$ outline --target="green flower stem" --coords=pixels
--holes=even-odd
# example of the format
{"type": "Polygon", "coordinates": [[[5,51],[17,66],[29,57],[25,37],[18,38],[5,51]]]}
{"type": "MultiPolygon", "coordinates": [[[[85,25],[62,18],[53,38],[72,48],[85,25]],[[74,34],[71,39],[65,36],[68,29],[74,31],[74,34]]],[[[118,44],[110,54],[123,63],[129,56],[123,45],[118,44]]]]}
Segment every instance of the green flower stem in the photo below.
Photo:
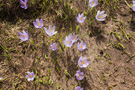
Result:
{"type": "Polygon", "coordinates": [[[125,2],[127,5],[127,6],[131,8],[131,7],[127,2],[126,0],[125,1],[125,2]]]}

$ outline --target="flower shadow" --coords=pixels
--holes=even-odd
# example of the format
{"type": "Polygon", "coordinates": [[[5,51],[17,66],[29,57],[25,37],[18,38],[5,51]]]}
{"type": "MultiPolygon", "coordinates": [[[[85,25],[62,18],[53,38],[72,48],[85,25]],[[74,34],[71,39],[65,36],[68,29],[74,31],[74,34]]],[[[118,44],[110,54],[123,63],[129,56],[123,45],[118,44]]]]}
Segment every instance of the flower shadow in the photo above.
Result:
{"type": "Polygon", "coordinates": [[[51,60],[52,60],[55,66],[55,70],[60,77],[61,75],[61,68],[60,63],[61,65],[60,61],[56,61],[58,60],[57,56],[61,56],[55,51],[51,52],[51,53],[50,57],[51,55],[51,60]]]}
{"type": "Polygon", "coordinates": [[[132,15],[130,25],[131,32],[132,30],[134,33],[135,29],[135,21],[134,16],[135,18],[135,12],[132,11],[132,15]]]}

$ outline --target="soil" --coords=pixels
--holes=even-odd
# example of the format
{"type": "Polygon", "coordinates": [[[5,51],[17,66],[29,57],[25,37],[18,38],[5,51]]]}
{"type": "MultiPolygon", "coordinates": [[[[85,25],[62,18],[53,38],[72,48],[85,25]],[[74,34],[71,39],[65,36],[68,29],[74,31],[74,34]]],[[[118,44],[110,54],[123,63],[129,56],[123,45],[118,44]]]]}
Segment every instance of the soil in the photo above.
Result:
{"type": "MultiPolygon", "coordinates": [[[[11,18],[1,18],[0,27],[0,77],[4,77],[0,82],[0,86],[1,90],[64,90],[75,90],[75,86],[79,86],[86,90],[135,90],[135,34],[135,12],[125,4],[124,0],[99,0],[99,4],[87,13],[88,9],[88,0],[67,0],[67,6],[63,5],[66,5],[66,1],[61,1],[64,3],[60,3],[60,0],[55,0],[59,2],[54,3],[54,0],[52,0],[52,3],[48,10],[44,10],[43,15],[37,15],[34,17],[23,18],[23,15],[16,15],[16,20],[8,20],[11,18]],[[72,48],[66,48],[62,42],[65,38],[65,36],[71,34],[69,33],[75,32],[78,34],[79,38],[78,42],[85,41],[87,46],[87,49],[83,51],[79,51],[77,48],[77,42],[73,44],[72,48]],[[56,26],[56,30],[58,33],[51,38],[45,33],[43,28],[41,29],[36,29],[32,22],[37,18],[42,18],[44,22],[44,27],[48,27],[49,25],[56,26]],[[90,65],[86,68],[82,69],[78,67],[78,60],[80,56],[87,57],[88,61],[90,61],[90,65]],[[18,37],[18,32],[23,30],[28,31],[29,33],[30,40],[25,42],[20,42],[20,39],[18,37]],[[95,19],[95,15],[98,10],[104,10],[107,15],[105,22],[100,22],[95,19]],[[83,12],[87,19],[81,25],[77,22],[76,18],[78,14],[83,12]],[[32,81],[28,82],[25,76],[27,75],[26,71],[33,71],[37,77],[32,81]],[[77,70],[81,70],[84,74],[84,79],[81,81],[76,80],[75,74],[77,70]],[[58,48],[55,52],[50,49],[50,44],[55,43],[53,42],[57,43],[58,48]],[[69,11],[71,7],[73,11],[69,11]]],[[[132,6],[132,1],[128,0],[126,1],[132,6]]],[[[26,11],[25,14],[27,15],[33,15],[26,11]]]]}

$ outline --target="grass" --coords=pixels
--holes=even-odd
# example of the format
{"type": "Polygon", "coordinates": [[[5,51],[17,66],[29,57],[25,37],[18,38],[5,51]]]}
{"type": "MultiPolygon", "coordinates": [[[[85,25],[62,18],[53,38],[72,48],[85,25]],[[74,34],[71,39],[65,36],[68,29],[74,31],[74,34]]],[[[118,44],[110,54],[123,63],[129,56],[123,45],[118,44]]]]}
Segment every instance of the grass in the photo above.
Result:
{"type": "MultiPolygon", "coordinates": [[[[100,5],[88,10],[88,1],[85,2],[72,0],[40,0],[37,2],[34,0],[29,1],[29,6],[27,10],[23,10],[20,6],[19,1],[15,1],[11,3],[12,0],[7,0],[7,5],[3,2],[0,6],[2,14],[0,17],[1,24],[0,26],[1,30],[0,35],[0,59],[1,57],[4,64],[1,63],[2,66],[7,65],[4,67],[8,69],[10,75],[6,75],[6,69],[1,68],[3,73],[0,73],[6,79],[1,82],[0,86],[2,86],[1,90],[8,89],[14,90],[19,89],[27,89],[32,90],[33,87],[39,89],[43,87],[49,90],[53,88],[58,90],[65,89],[63,90],[69,89],[68,86],[73,85],[69,88],[74,89],[78,85],[85,86],[86,81],[76,81],[74,75],[77,69],[77,63],[79,55],[87,55],[89,58],[90,54],[86,54],[85,51],[78,53],[77,49],[76,44],[71,48],[67,48],[63,45],[63,41],[66,35],[75,32],[80,35],[78,40],[84,40],[88,41],[89,47],[86,51],[88,53],[89,50],[91,50],[97,55],[92,55],[92,59],[105,60],[104,64],[105,62],[111,66],[115,63],[111,60],[107,60],[112,58],[111,54],[109,54],[105,49],[103,56],[99,56],[98,50],[92,48],[92,40],[96,41],[94,38],[101,36],[105,36],[104,28],[111,19],[113,19],[113,21],[118,23],[112,31],[108,30],[106,34],[109,34],[107,38],[113,34],[117,39],[116,43],[114,39],[109,42],[104,42],[108,44],[107,50],[108,48],[119,50],[124,53],[128,53],[129,57],[126,61],[128,63],[134,58],[135,54],[125,50],[128,48],[124,41],[129,42],[135,40],[134,33],[130,32],[127,33],[126,26],[124,21],[115,19],[116,14],[115,13],[119,11],[119,5],[122,0],[104,0],[106,1],[99,0],[99,4],[100,5]],[[56,25],[56,30],[59,33],[51,37],[47,36],[43,28],[41,29],[36,29],[31,23],[37,18],[43,18],[45,27],[49,25],[56,25]],[[98,22],[95,18],[97,10],[104,10],[108,14],[107,18],[105,22],[98,22]],[[23,29],[29,32],[30,36],[30,40],[26,42],[20,42],[17,32],[23,30],[23,29]],[[34,82],[28,82],[24,77],[27,71],[34,71],[36,75],[34,82]],[[83,24],[79,24],[76,20],[78,13],[83,13],[87,18],[83,24]],[[59,47],[55,53],[48,48],[55,41],[59,47]],[[65,87],[62,83],[66,84],[66,89],[63,88],[65,87]],[[71,81],[70,85],[67,81],[71,81]],[[67,51],[70,57],[67,56],[67,51]],[[71,82],[74,80],[74,83],[71,82]],[[62,78],[64,78],[64,82],[62,78]]],[[[102,74],[96,74],[99,76],[96,78],[100,79],[98,85],[103,85],[103,83],[109,79],[105,77],[106,73],[102,71],[102,74]]],[[[97,76],[93,74],[98,73],[93,65],[84,70],[85,73],[91,73],[95,76],[97,76]]],[[[95,87],[89,82],[90,85],[83,87],[86,90],[88,90],[91,85],[94,89],[95,87]]],[[[113,90],[113,85],[108,89],[113,90]]],[[[89,74],[85,74],[87,75],[85,77],[89,77],[89,74]]],[[[114,71],[118,68],[114,68],[113,67],[114,71]]],[[[100,38],[96,39],[98,40],[102,39],[100,38]]],[[[130,69],[129,72],[133,72],[130,69]]],[[[102,86],[100,87],[97,88],[102,88],[102,86]]],[[[88,79],[91,80],[91,78],[88,79]]],[[[99,62],[94,62],[97,63],[99,62]]]]}

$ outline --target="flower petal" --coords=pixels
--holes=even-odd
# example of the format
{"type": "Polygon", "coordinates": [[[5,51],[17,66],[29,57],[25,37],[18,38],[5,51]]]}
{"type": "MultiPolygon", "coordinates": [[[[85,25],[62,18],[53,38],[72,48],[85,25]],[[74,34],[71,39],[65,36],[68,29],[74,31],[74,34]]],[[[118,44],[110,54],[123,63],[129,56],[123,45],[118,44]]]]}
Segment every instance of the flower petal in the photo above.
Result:
{"type": "Polygon", "coordinates": [[[83,17],[84,14],[83,13],[79,16],[82,17],[83,17]]]}
{"type": "Polygon", "coordinates": [[[101,15],[103,15],[105,11],[101,11],[100,14],[101,15]]]}
{"type": "Polygon", "coordinates": [[[28,2],[28,0],[25,0],[25,2],[28,2]]]}
{"type": "Polygon", "coordinates": [[[52,32],[56,31],[55,30],[55,26],[52,27],[52,32]]]}
{"type": "Polygon", "coordinates": [[[99,11],[98,9],[97,15],[98,17],[100,13],[100,9],[99,11]]]}
{"type": "Polygon", "coordinates": [[[38,26],[36,22],[33,22],[33,24],[37,29],[38,27],[38,26]]]}
{"type": "Polygon", "coordinates": [[[102,18],[104,18],[108,15],[106,14],[104,14],[103,13],[102,18]]]}
{"type": "Polygon", "coordinates": [[[42,27],[43,25],[43,20],[41,18],[40,23],[42,27]]]}
{"type": "Polygon", "coordinates": [[[20,3],[24,5],[26,3],[22,0],[20,0],[20,3]]]}

